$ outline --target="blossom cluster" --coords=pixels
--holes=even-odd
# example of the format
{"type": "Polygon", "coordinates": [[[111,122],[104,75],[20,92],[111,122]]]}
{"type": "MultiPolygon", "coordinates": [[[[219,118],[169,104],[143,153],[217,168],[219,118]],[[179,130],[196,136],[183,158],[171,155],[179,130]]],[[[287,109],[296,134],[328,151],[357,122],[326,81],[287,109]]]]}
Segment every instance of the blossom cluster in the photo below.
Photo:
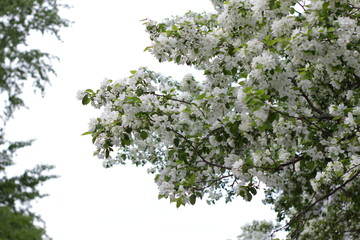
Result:
{"type": "Polygon", "coordinates": [[[91,122],[89,130],[96,148],[95,154],[104,161],[105,166],[130,161],[137,165],[147,165],[159,187],[159,196],[169,198],[179,206],[189,203],[194,204],[197,198],[206,197],[211,204],[223,197],[230,202],[236,195],[250,201],[262,184],[266,186],[266,202],[272,204],[278,213],[278,222],[287,221],[291,237],[308,239],[336,232],[340,236],[350,236],[359,226],[360,160],[360,106],[359,102],[360,72],[360,31],[359,20],[360,2],[355,0],[314,1],[236,0],[222,1],[213,1],[216,13],[197,13],[191,12],[159,22],[147,20],[146,27],[153,44],[147,48],[160,62],[167,61],[191,66],[204,72],[204,79],[197,79],[188,74],[180,82],[144,68],[133,71],[130,77],[117,81],[108,80],[96,91],[88,89],[78,94],[84,105],[90,103],[95,107],[104,109],[102,115],[91,122]],[[336,225],[336,215],[346,223],[336,225]]]}

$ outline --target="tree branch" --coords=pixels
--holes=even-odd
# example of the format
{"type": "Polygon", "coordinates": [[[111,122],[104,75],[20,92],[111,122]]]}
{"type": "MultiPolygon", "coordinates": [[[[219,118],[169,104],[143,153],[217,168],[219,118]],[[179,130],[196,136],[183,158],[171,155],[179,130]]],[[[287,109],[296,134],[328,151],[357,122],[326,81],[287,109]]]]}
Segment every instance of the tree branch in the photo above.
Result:
{"type": "Polygon", "coordinates": [[[316,107],[315,106],[310,99],[300,87],[299,88],[294,78],[289,78],[293,84],[293,85],[299,89],[301,96],[303,96],[308,104],[312,110],[319,114],[318,116],[314,116],[319,119],[323,119],[332,120],[333,118],[333,117],[327,114],[326,114],[322,111],[316,107]]]}
{"type": "Polygon", "coordinates": [[[200,145],[201,146],[207,139],[208,141],[209,137],[219,130],[223,129],[223,127],[219,127],[219,128],[214,129],[207,134],[202,140],[201,143],[200,141],[196,147],[196,149],[198,149],[200,145]]]}
{"type": "Polygon", "coordinates": [[[170,129],[170,131],[171,131],[178,135],[186,141],[194,151],[201,160],[207,164],[212,166],[217,167],[224,169],[231,170],[231,168],[227,167],[214,163],[212,163],[208,161],[199,153],[197,148],[193,146],[192,142],[180,133],[179,133],[173,129],[170,129]]]}
{"type": "Polygon", "coordinates": [[[178,99],[170,97],[166,95],[160,94],[158,94],[154,92],[143,92],[146,94],[152,94],[152,95],[165,98],[169,100],[182,103],[194,106],[200,111],[204,118],[206,118],[206,116],[202,110],[195,104],[190,102],[178,99]]]}
{"type": "Polygon", "coordinates": [[[170,97],[166,95],[160,94],[158,94],[154,92],[144,92],[145,94],[149,94],[160,97],[166,98],[166,99],[178,102],[183,103],[190,105],[192,105],[192,103],[187,101],[177,99],[170,97]]]}
{"type": "Polygon", "coordinates": [[[306,11],[305,6],[300,3],[300,1],[296,3],[304,10],[304,13],[306,11]]]}
{"type": "MultiPolygon", "coordinates": [[[[289,118],[297,119],[303,121],[307,122],[310,125],[312,125],[316,128],[311,128],[314,130],[319,130],[323,131],[323,129],[318,126],[314,123],[309,120],[309,119],[302,115],[303,116],[299,117],[292,116],[279,110],[274,107],[270,107],[271,109],[280,114],[289,118]]],[[[310,127],[309,125],[308,127],[310,127]]]]}

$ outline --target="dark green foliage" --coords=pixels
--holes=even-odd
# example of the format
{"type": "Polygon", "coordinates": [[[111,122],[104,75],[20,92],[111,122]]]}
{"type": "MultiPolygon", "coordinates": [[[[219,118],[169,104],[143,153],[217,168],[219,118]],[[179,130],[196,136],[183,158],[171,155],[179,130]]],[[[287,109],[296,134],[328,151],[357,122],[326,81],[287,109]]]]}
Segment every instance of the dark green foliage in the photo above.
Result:
{"type": "Polygon", "coordinates": [[[41,237],[45,234],[45,230],[42,228],[34,225],[33,223],[36,218],[37,217],[31,214],[13,211],[13,210],[6,206],[0,208],[0,240],[35,240],[44,239],[41,237]]]}

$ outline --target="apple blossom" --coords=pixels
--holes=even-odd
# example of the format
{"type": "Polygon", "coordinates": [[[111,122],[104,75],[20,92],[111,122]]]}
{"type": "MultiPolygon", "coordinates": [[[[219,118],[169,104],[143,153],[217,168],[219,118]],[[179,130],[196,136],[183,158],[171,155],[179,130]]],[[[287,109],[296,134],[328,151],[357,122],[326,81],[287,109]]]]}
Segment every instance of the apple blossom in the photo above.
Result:
{"type": "Polygon", "coordinates": [[[215,13],[189,13],[159,22],[148,20],[144,23],[153,45],[146,48],[161,62],[167,61],[191,66],[204,73],[203,79],[196,79],[191,75],[187,75],[180,81],[165,77],[146,68],[140,68],[129,77],[117,82],[109,80],[101,85],[99,90],[85,90],[79,95],[84,105],[90,103],[95,107],[103,109],[103,114],[91,123],[89,132],[96,147],[95,154],[106,162],[106,166],[129,161],[137,165],[147,165],[155,175],[155,181],[159,187],[160,197],[168,198],[177,205],[195,204],[197,198],[206,197],[211,204],[224,197],[228,202],[238,195],[250,201],[260,187],[265,186],[266,197],[264,201],[273,205],[278,215],[277,220],[293,239],[355,239],[360,230],[360,166],[359,162],[360,144],[360,113],[359,109],[360,79],[360,26],[360,1],[350,0],[277,1],[273,0],[213,0],[215,13]]]}

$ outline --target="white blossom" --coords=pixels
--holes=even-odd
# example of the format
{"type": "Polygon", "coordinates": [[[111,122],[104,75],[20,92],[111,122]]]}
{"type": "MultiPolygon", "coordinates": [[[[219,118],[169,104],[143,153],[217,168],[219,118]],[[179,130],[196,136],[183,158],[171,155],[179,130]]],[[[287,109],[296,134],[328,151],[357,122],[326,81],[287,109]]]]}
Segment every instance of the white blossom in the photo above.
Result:
{"type": "Polygon", "coordinates": [[[348,215],[359,212],[350,192],[358,187],[360,141],[359,121],[360,115],[359,97],[360,55],[357,47],[360,37],[359,21],[355,16],[360,3],[355,0],[327,1],[323,0],[301,1],[239,0],[213,1],[216,13],[201,13],[189,12],[183,16],[176,16],[161,22],[147,21],[146,28],[152,41],[148,50],[160,61],[170,61],[191,66],[205,73],[200,80],[189,74],[179,81],[144,68],[132,72],[131,76],[118,81],[105,80],[98,91],[87,90],[78,92],[77,98],[86,104],[90,101],[92,106],[102,109],[102,115],[90,121],[89,128],[96,149],[94,154],[103,160],[106,167],[129,161],[137,165],[149,165],[149,172],[155,174],[155,181],[158,185],[160,197],[167,197],[178,206],[194,202],[194,197],[206,196],[210,204],[223,197],[230,200],[239,195],[247,200],[252,198],[259,186],[267,186],[269,198],[282,218],[299,222],[300,230],[288,225],[290,238],[311,239],[329,238],[328,232],[340,234],[344,231],[350,232],[358,227],[348,215]],[[343,222],[342,227],[336,221],[340,218],[343,222]]]}

